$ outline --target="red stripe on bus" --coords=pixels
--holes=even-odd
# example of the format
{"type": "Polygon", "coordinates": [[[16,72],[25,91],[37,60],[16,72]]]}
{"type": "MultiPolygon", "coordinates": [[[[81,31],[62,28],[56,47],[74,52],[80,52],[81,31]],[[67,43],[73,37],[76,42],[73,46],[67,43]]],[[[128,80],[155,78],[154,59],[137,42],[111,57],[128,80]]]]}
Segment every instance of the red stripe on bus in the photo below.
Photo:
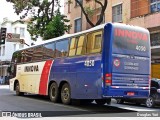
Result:
{"type": "Polygon", "coordinates": [[[52,60],[47,60],[49,61],[46,61],[43,69],[42,72],[40,80],[39,90],[39,94],[42,95],[47,95],[48,82],[50,70],[52,62],[52,60]]]}

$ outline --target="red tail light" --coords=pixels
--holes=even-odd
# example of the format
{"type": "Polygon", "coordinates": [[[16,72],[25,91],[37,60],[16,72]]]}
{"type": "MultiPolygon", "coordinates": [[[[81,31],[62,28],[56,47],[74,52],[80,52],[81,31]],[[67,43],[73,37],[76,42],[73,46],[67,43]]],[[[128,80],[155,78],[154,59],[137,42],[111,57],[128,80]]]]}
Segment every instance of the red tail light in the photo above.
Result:
{"type": "Polygon", "coordinates": [[[112,74],[108,73],[105,75],[105,82],[106,86],[110,86],[112,83],[112,74]]]}

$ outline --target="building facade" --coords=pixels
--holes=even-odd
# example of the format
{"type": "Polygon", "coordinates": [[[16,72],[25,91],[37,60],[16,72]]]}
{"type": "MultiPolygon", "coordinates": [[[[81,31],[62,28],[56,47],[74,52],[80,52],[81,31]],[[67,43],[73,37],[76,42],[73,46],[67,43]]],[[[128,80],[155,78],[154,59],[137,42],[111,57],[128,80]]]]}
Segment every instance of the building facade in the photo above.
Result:
{"type": "Polygon", "coordinates": [[[20,49],[30,46],[33,41],[32,41],[30,36],[27,30],[27,21],[23,21],[19,20],[15,21],[11,21],[6,18],[4,18],[3,22],[0,26],[7,29],[7,32],[5,33],[13,33],[20,34],[20,39],[24,39],[26,44],[22,44],[19,42],[7,42],[7,38],[6,37],[5,44],[0,45],[0,76],[7,76],[8,74],[7,69],[10,63],[12,56],[13,52],[19,49],[20,49]]]}
{"type": "MultiPolygon", "coordinates": [[[[130,5],[131,1],[129,0],[108,0],[108,3],[102,23],[111,22],[122,22],[126,23],[129,21],[130,17],[130,12],[127,10],[130,10],[131,6],[130,5]]],[[[81,10],[80,6],[74,1],[76,0],[70,0],[73,1],[69,4],[68,0],[64,0],[64,13],[68,18],[70,21],[70,25],[71,23],[72,27],[70,31],[70,33],[73,33],[85,30],[91,28],[91,27],[87,22],[85,17],[81,10]]],[[[84,6],[86,11],[92,10],[92,12],[88,12],[88,13],[90,16],[90,20],[95,24],[99,18],[101,10],[101,8],[99,4],[98,4],[93,0],[79,0],[83,5],[84,6]]],[[[103,3],[103,0],[100,1],[103,3]]]]}

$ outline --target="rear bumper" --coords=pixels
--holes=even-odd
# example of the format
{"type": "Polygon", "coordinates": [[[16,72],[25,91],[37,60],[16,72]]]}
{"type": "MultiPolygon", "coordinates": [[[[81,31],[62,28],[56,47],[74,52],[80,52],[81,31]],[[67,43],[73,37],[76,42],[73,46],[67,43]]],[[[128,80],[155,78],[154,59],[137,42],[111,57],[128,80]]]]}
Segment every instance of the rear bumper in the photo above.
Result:
{"type": "Polygon", "coordinates": [[[146,99],[149,95],[149,90],[145,89],[130,88],[116,88],[109,87],[105,88],[103,93],[103,97],[107,97],[118,98],[129,98],[142,99],[146,99]],[[135,94],[133,95],[127,95],[128,92],[131,92],[135,94]]]}

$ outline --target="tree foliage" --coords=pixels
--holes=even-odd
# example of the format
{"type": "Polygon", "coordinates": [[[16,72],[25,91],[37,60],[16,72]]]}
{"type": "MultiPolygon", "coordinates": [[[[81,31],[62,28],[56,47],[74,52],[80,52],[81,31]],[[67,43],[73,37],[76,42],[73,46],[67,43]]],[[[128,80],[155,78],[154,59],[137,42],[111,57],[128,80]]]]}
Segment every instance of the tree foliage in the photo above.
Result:
{"type": "Polygon", "coordinates": [[[28,30],[33,40],[36,40],[37,37],[40,36],[45,40],[60,36],[62,35],[70,29],[70,25],[67,25],[64,23],[69,22],[64,15],[60,14],[59,10],[60,8],[59,0],[7,0],[5,1],[13,3],[13,5],[15,12],[17,15],[21,14],[21,19],[25,19],[29,14],[30,20],[28,27],[28,30]],[[61,29],[53,28],[53,27],[57,27],[60,28],[60,27],[64,29],[61,29]],[[55,13],[55,5],[58,9],[55,13]],[[54,32],[56,31],[54,30],[58,30],[59,31],[54,32]],[[56,34],[54,34],[55,32],[56,34]],[[59,26],[60,25],[62,26],[59,26]]]}
{"type": "MultiPolygon", "coordinates": [[[[90,20],[90,15],[92,15],[87,13],[93,13],[94,9],[91,9],[93,8],[83,6],[83,3],[79,0],[75,0],[75,3],[76,1],[79,5],[83,13],[84,14],[87,21],[92,27],[99,25],[102,23],[106,8],[107,8],[108,0],[94,0],[95,2],[96,3],[100,5],[101,9],[100,13],[100,17],[99,18],[95,24],[90,20]]],[[[67,0],[69,1],[70,4],[71,2],[71,0],[67,0]]]]}

